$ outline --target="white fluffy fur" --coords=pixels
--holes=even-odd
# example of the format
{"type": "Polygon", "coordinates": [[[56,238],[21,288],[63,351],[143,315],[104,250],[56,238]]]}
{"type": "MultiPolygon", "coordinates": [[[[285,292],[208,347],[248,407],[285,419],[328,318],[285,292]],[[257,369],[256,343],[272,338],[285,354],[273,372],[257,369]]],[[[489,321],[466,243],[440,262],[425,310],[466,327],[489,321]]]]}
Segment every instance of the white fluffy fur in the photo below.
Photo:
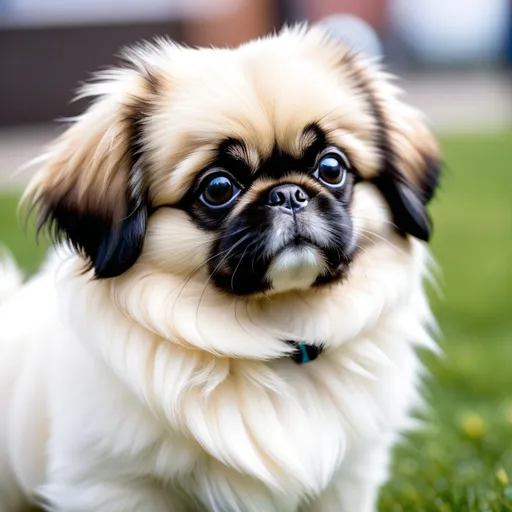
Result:
{"type": "MultiPolygon", "coordinates": [[[[418,403],[420,365],[414,349],[418,346],[433,347],[426,329],[431,319],[422,284],[427,269],[428,253],[423,243],[394,233],[385,201],[369,183],[356,185],[351,212],[360,249],[346,280],[335,285],[242,299],[219,292],[206,282],[206,272],[187,273],[205,260],[210,241],[204,233],[199,237],[184,213],[171,208],[158,211],[150,219],[143,253],[137,263],[119,278],[91,281],[91,273],[81,274],[83,259],[63,249],[54,251],[39,274],[19,288],[14,266],[0,266],[0,512],[20,512],[29,500],[46,502],[51,512],[173,512],[207,510],[217,512],[373,512],[379,487],[387,479],[390,447],[409,424],[410,412],[418,403]],[[288,356],[290,348],[281,339],[292,339],[325,344],[325,350],[316,361],[298,367],[288,356]]],[[[186,187],[184,164],[177,164],[171,177],[164,177],[165,162],[176,158],[169,143],[182,143],[163,113],[152,120],[147,151],[153,151],[155,199],[164,202],[186,187]]],[[[55,181],[43,175],[33,186],[60,184],[61,159],[70,167],[89,158],[103,165],[98,155],[85,146],[75,154],[73,144],[98,126],[109,125],[101,110],[108,104],[109,84],[115,89],[115,101],[120,99],[115,84],[107,81],[101,93],[107,95],[56,148],[55,181]]],[[[373,137],[362,121],[370,117],[357,95],[344,102],[352,111],[351,124],[342,135],[353,148],[361,168],[371,169],[377,165],[377,154],[365,149],[373,137]]],[[[297,278],[305,289],[323,264],[310,253],[306,268],[298,257],[276,262],[270,274],[275,283],[297,278]]],[[[204,63],[224,58],[232,76],[240,76],[224,51],[205,50],[204,63]]],[[[95,170],[78,182],[82,190],[101,187],[101,174],[95,170]]],[[[209,109],[183,107],[183,126],[201,124],[195,117],[209,109]]],[[[241,49],[246,57],[256,56],[259,46],[273,53],[272,42],[263,41],[241,49]]],[[[177,55],[174,69],[197,70],[184,52],[177,55]]],[[[261,59],[271,71],[256,78],[268,82],[280,68],[263,55],[261,59]]],[[[295,40],[286,32],[281,41],[283,55],[295,51],[295,40]]],[[[331,110],[318,82],[311,81],[307,87],[331,110]]],[[[108,137],[95,134],[93,148],[108,146],[108,137]]],[[[185,86],[177,103],[194,93],[183,75],[185,86]]],[[[146,54],[145,59],[157,67],[162,56],[146,54]]],[[[218,104],[231,100],[219,86],[218,104]]],[[[232,120],[224,122],[211,113],[218,126],[228,126],[232,120]]],[[[125,155],[118,140],[112,151],[125,155]]],[[[72,175],[64,184],[72,187],[72,175]]],[[[292,62],[290,69],[303,70],[292,62]]],[[[204,138],[211,132],[205,124],[204,138]]]]}
{"type": "Polygon", "coordinates": [[[23,278],[21,273],[18,269],[14,260],[11,255],[7,250],[0,246],[0,304],[20,287],[23,278]]]}
{"type": "MultiPolygon", "coordinates": [[[[420,242],[405,241],[388,233],[389,241],[367,242],[346,283],[315,292],[310,303],[299,294],[278,295],[260,302],[248,302],[246,310],[232,299],[215,303],[204,297],[200,308],[194,291],[170,294],[175,285],[163,274],[146,276],[140,268],[136,286],[90,281],[88,276],[76,276],[77,257],[54,254],[43,271],[1,307],[0,407],[6,420],[1,422],[0,511],[16,511],[24,496],[47,496],[54,504],[51,510],[108,512],[188,510],[241,511],[373,511],[378,486],[386,479],[390,446],[408,423],[409,410],[417,404],[417,388],[420,368],[414,346],[431,344],[424,327],[431,318],[421,284],[428,256],[420,242]],[[326,342],[326,350],[316,362],[299,367],[287,358],[274,359],[286,349],[276,341],[276,332],[326,342]]],[[[361,208],[368,213],[371,191],[361,208]]]]}
{"type": "Polygon", "coordinates": [[[308,289],[315,281],[318,275],[323,273],[325,265],[323,257],[318,250],[312,247],[307,246],[305,247],[287,249],[283,253],[276,257],[269,268],[268,277],[269,281],[272,285],[272,289],[276,292],[286,291],[291,288],[301,290],[308,289]]]}

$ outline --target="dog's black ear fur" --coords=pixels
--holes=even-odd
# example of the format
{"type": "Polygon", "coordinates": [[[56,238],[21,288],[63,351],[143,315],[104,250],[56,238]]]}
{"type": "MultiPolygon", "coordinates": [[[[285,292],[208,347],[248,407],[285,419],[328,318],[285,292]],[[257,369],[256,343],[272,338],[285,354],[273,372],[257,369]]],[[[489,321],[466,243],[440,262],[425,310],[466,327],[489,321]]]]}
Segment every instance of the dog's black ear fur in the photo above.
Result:
{"type": "Polygon", "coordinates": [[[427,205],[433,196],[438,184],[441,163],[435,158],[424,158],[424,167],[421,174],[422,178],[417,184],[411,183],[404,173],[388,167],[382,173],[372,180],[374,184],[380,191],[389,205],[395,226],[402,234],[409,234],[421,240],[429,242],[432,231],[432,223],[427,210],[427,205]]]}
{"type": "Polygon", "coordinates": [[[48,202],[46,206],[46,213],[39,218],[39,230],[46,224],[50,224],[55,238],[63,239],[86,257],[89,263],[85,269],[93,268],[95,279],[111,278],[122,274],[134,264],[142,252],[146,229],[148,215],[147,194],[144,190],[121,192],[118,198],[120,210],[127,213],[111,218],[88,211],[81,210],[77,205],[65,200],[56,203],[48,202]]]}
{"type": "Polygon", "coordinates": [[[430,238],[432,230],[432,224],[424,202],[420,198],[410,185],[402,182],[402,180],[389,174],[383,174],[374,179],[373,182],[380,191],[386,200],[390,208],[395,226],[402,234],[409,234],[421,240],[428,242],[430,238]]]}
{"type": "Polygon", "coordinates": [[[399,97],[401,91],[396,88],[390,76],[381,69],[379,65],[362,55],[355,52],[345,45],[338,49],[338,58],[332,60],[349,81],[360,96],[366,101],[368,114],[369,112],[375,121],[373,139],[380,158],[380,163],[376,176],[366,178],[376,185],[388,203],[396,226],[399,232],[427,241],[431,237],[432,225],[426,208],[433,195],[438,184],[441,165],[441,160],[437,143],[419,112],[402,102],[399,97]]]}
{"type": "Polygon", "coordinates": [[[409,234],[423,241],[429,241],[432,231],[432,224],[426,207],[434,195],[438,184],[442,165],[437,144],[433,136],[417,112],[398,101],[392,94],[380,94],[378,103],[375,99],[374,105],[379,126],[377,142],[381,155],[381,168],[378,175],[372,180],[386,199],[391,211],[394,223],[399,231],[404,234],[409,234]]]}
{"type": "Polygon", "coordinates": [[[110,76],[108,80],[90,86],[90,94],[98,98],[86,112],[67,129],[47,155],[45,164],[30,184],[26,196],[37,213],[39,230],[47,226],[54,238],[66,241],[79,253],[83,255],[87,263],[85,269],[93,269],[95,278],[110,278],[122,274],[134,264],[142,251],[148,215],[147,187],[143,161],[141,136],[140,132],[144,98],[147,92],[144,78],[134,70],[125,70],[110,76]]]}
{"type": "Polygon", "coordinates": [[[100,278],[110,278],[120,275],[130,268],[136,261],[142,252],[146,229],[148,214],[147,206],[144,200],[137,205],[130,208],[131,213],[124,219],[123,219],[118,227],[104,226],[99,232],[100,234],[95,253],[90,252],[89,256],[93,264],[95,277],[100,278]]]}
{"type": "Polygon", "coordinates": [[[381,156],[381,168],[378,175],[373,181],[385,198],[390,208],[394,222],[399,232],[413,236],[424,241],[429,241],[432,231],[432,224],[426,207],[434,195],[438,184],[442,165],[437,142],[417,111],[399,101],[388,84],[385,82],[379,85],[384,92],[377,96],[374,104],[377,114],[379,127],[377,140],[381,156]]]}

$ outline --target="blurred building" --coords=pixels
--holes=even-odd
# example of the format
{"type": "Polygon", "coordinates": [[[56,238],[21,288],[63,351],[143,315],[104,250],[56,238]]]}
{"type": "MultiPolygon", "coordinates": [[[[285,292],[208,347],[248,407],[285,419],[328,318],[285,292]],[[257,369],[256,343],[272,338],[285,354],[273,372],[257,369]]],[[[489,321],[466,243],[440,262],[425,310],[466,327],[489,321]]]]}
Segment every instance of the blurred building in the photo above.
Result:
{"type": "Polygon", "coordinates": [[[0,126],[51,121],[56,118],[73,115],[82,110],[83,105],[69,103],[73,90],[95,70],[113,63],[121,47],[141,39],[150,39],[156,35],[165,35],[192,45],[233,45],[280,27],[283,23],[305,20],[318,21],[328,19],[330,28],[341,36],[349,32],[352,38],[384,53],[391,66],[419,70],[470,68],[477,69],[502,69],[512,58],[511,0],[368,0],[45,0],[0,0],[0,126]],[[372,26],[378,36],[374,41],[364,27],[336,17],[340,13],[352,14],[372,26]]]}
{"type": "MultiPolygon", "coordinates": [[[[78,84],[89,77],[91,72],[112,63],[122,47],[142,39],[150,39],[156,35],[165,35],[192,43],[205,43],[209,40],[222,40],[228,33],[233,41],[242,40],[247,35],[256,35],[268,30],[267,13],[261,6],[266,2],[245,2],[236,0],[73,0],[0,0],[0,125],[39,122],[76,114],[83,108],[80,104],[70,105],[69,100],[78,84]],[[243,3],[247,3],[245,20],[235,19],[243,3]],[[233,21],[232,28],[226,25],[233,21]]],[[[227,43],[233,42],[225,37],[227,43]]]]}

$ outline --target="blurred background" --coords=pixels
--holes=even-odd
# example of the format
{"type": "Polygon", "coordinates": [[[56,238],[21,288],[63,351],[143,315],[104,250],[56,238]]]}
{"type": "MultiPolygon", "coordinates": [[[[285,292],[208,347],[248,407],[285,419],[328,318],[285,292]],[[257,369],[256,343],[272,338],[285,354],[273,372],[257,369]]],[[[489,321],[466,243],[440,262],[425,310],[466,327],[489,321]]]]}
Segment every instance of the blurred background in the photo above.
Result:
{"type": "Polygon", "coordinates": [[[398,74],[408,102],[425,111],[441,142],[446,163],[442,186],[432,205],[435,233],[432,248],[441,269],[438,278],[441,294],[432,291],[432,302],[441,327],[442,357],[423,355],[432,375],[425,382],[425,394],[431,409],[419,419],[426,420],[421,430],[406,437],[397,449],[392,480],[382,492],[380,510],[385,512],[434,511],[512,511],[512,21],[512,0],[59,0],[0,0],[0,238],[15,254],[28,275],[37,269],[46,247],[35,243],[32,230],[23,231],[15,214],[19,193],[31,172],[12,174],[42,149],[62,128],[53,120],[79,113],[85,104],[69,102],[77,85],[97,69],[113,63],[122,46],[161,34],[191,45],[235,45],[295,21],[323,22],[335,34],[369,55],[382,55],[388,68],[398,74]]]}

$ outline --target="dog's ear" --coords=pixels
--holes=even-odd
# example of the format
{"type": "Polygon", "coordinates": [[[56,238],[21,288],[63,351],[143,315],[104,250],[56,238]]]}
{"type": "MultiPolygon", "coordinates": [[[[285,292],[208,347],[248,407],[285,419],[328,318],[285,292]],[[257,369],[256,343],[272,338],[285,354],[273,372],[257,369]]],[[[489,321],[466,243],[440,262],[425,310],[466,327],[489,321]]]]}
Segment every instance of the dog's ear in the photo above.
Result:
{"type": "Polygon", "coordinates": [[[432,225],[427,210],[427,205],[432,198],[438,185],[441,163],[438,145],[419,112],[400,101],[399,97],[400,91],[392,84],[389,76],[375,68],[368,78],[367,92],[376,122],[376,140],[381,158],[379,174],[372,180],[379,189],[388,203],[393,217],[393,221],[399,231],[425,241],[430,240],[432,225]]]}
{"type": "Polygon", "coordinates": [[[380,155],[380,165],[377,175],[362,177],[372,180],[384,196],[389,205],[397,230],[426,241],[430,238],[432,227],[426,207],[433,196],[438,183],[441,164],[439,149],[435,140],[419,112],[403,103],[400,99],[401,91],[393,84],[393,77],[382,71],[376,60],[354,52],[347,44],[331,38],[314,27],[310,34],[313,39],[321,42],[323,48],[329,64],[339,70],[346,80],[343,83],[352,85],[356,94],[367,103],[368,112],[374,120],[374,140],[380,155]]]}
{"type": "Polygon", "coordinates": [[[53,235],[67,241],[79,252],[84,255],[97,278],[110,278],[121,274],[133,265],[142,251],[147,219],[147,188],[141,153],[141,126],[145,99],[148,95],[146,78],[132,68],[103,75],[96,83],[85,87],[82,96],[95,96],[96,100],[83,115],[78,118],[56,142],[44,158],[44,165],[29,185],[25,196],[36,212],[39,230],[47,225],[53,235]]]}
{"type": "Polygon", "coordinates": [[[394,223],[398,230],[425,241],[430,240],[432,225],[426,206],[432,198],[438,185],[441,163],[438,147],[433,136],[421,118],[419,113],[398,101],[394,95],[386,97],[384,93],[381,97],[377,95],[378,131],[378,143],[381,156],[381,168],[378,176],[373,181],[385,198],[390,208],[394,223]]]}

